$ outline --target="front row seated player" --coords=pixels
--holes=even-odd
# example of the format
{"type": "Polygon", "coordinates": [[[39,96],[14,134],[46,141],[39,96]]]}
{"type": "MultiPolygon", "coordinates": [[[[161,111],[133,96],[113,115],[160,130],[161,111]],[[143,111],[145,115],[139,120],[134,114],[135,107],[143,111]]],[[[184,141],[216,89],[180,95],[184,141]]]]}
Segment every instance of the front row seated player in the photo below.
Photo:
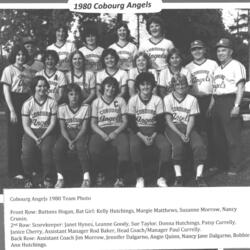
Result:
{"type": "Polygon", "coordinates": [[[118,164],[117,165],[117,179],[113,186],[118,187],[124,187],[124,171],[128,168],[129,162],[129,143],[127,134],[125,130],[127,126],[126,105],[125,100],[121,97],[118,96],[119,90],[119,82],[113,77],[106,77],[100,86],[101,96],[94,100],[92,104],[92,109],[91,126],[93,133],[90,139],[89,148],[93,169],[97,170],[97,186],[103,186],[105,178],[106,164],[104,164],[107,149],[113,149],[115,152],[118,164]]]}
{"type": "Polygon", "coordinates": [[[137,178],[136,187],[141,188],[145,186],[144,175],[144,164],[143,160],[145,148],[150,147],[154,147],[157,149],[159,156],[157,185],[160,187],[167,187],[165,176],[166,169],[171,159],[171,146],[164,134],[165,123],[164,118],[164,112],[162,99],[159,96],[153,95],[153,90],[155,86],[155,79],[152,73],[147,72],[143,72],[136,77],[135,82],[135,87],[138,92],[135,96],[131,97],[128,104],[128,112],[130,132],[129,134],[130,144],[130,151],[132,164],[136,171],[137,178]]]}
{"type": "Polygon", "coordinates": [[[76,152],[77,156],[79,160],[82,171],[82,187],[90,187],[91,183],[89,171],[90,166],[88,154],[87,144],[88,140],[87,131],[87,127],[89,123],[90,115],[90,106],[84,103],[82,91],[79,85],[73,83],[68,85],[67,84],[65,95],[65,103],[59,106],[58,111],[58,117],[60,126],[61,134],[57,140],[54,149],[54,161],[56,166],[57,172],[57,182],[54,188],[60,188],[64,187],[64,172],[67,162],[68,152],[76,152]]]}
{"type": "Polygon", "coordinates": [[[43,171],[43,183],[44,187],[49,188],[53,187],[53,177],[55,173],[53,165],[53,153],[52,155],[55,140],[55,136],[53,132],[56,122],[57,106],[56,101],[48,96],[49,82],[42,76],[34,76],[31,87],[32,95],[29,99],[25,101],[22,107],[22,122],[25,133],[22,142],[22,153],[21,157],[25,175],[26,176],[25,187],[30,188],[34,186],[34,182],[32,173],[37,162],[37,153],[41,153],[41,163],[43,171]]]}
{"type": "Polygon", "coordinates": [[[196,172],[196,181],[198,186],[207,186],[203,176],[204,164],[206,160],[207,154],[206,148],[200,136],[196,131],[194,127],[195,121],[195,116],[200,113],[197,99],[193,96],[188,93],[188,82],[186,76],[182,74],[178,74],[172,77],[171,83],[174,88],[173,92],[164,97],[164,102],[166,115],[166,119],[167,125],[165,133],[166,137],[168,138],[172,145],[172,155],[174,166],[175,175],[176,175],[174,186],[183,186],[182,168],[184,161],[184,149],[185,145],[189,145],[191,147],[193,155],[194,165],[196,172]]]}

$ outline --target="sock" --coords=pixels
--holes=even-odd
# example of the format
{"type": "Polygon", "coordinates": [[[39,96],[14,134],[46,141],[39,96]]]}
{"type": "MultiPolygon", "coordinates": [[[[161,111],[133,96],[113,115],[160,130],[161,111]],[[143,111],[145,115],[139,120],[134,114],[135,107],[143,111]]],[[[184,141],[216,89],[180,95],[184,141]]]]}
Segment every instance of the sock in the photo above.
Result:
{"type": "Polygon", "coordinates": [[[90,178],[89,172],[85,172],[83,176],[84,181],[85,180],[89,180],[90,178]]]}
{"type": "Polygon", "coordinates": [[[60,180],[58,179],[63,180],[64,179],[61,173],[57,173],[57,179],[60,180]]]}
{"type": "Polygon", "coordinates": [[[176,177],[182,176],[181,170],[181,166],[179,165],[174,165],[174,168],[176,177]]]}
{"type": "Polygon", "coordinates": [[[201,164],[197,166],[196,174],[196,178],[199,177],[201,177],[203,173],[203,170],[204,166],[205,165],[201,164]]]}

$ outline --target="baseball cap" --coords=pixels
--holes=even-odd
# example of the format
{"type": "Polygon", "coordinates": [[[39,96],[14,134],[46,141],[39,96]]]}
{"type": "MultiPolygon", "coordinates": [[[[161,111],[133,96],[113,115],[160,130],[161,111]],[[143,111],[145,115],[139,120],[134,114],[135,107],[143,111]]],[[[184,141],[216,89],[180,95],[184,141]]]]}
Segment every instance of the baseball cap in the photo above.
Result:
{"type": "Polygon", "coordinates": [[[31,38],[33,37],[28,36],[26,38],[25,36],[22,40],[23,44],[24,45],[28,43],[36,44],[35,43],[35,39],[31,38]]]}
{"type": "Polygon", "coordinates": [[[229,48],[232,49],[233,48],[232,43],[228,38],[222,38],[217,42],[216,47],[216,48],[221,47],[229,48]]]}
{"type": "Polygon", "coordinates": [[[205,47],[203,42],[200,40],[196,40],[192,42],[190,46],[190,49],[199,48],[204,48],[205,47]]]}

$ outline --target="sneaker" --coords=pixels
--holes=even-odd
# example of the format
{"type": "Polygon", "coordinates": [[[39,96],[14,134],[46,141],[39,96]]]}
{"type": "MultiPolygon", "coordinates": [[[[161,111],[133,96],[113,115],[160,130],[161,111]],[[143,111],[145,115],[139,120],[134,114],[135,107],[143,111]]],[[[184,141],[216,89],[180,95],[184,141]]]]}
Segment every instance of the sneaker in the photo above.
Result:
{"type": "Polygon", "coordinates": [[[86,188],[90,187],[91,186],[91,182],[90,179],[84,179],[82,182],[81,187],[86,188]]]}
{"type": "Polygon", "coordinates": [[[23,180],[24,178],[24,176],[20,174],[13,177],[15,180],[23,180]]]}
{"type": "Polygon", "coordinates": [[[25,180],[24,188],[33,188],[33,182],[32,184],[31,180],[27,179],[29,180],[25,180]]]}
{"type": "Polygon", "coordinates": [[[177,187],[182,187],[183,185],[183,180],[182,176],[177,176],[175,179],[174,186],[177,187]]]}
{"type": "Polygon", "coordinates": [[[53,188],[54,186],[51,180],[49,179],[45,179],[43,183],[45,189],[46,188],[53,188]]]}
{"type": "Polygon", "coordinates": [[[137,177],[136,186],[138,188],[143,188],[145,186],[144,182],[144,178],[143,177],[139,177],[138,179],[137,177]]]}
{"type": "Polygon", "coordinates": [[[168,187],[167,182],[166,184],[166,179],[163,177],[161,177],[157,179],[157,186],[160,187],[168,187]]]}
{"type": "Polygon", "coordinates": [[[232,176],[236,176],[237,174],[237,172],[233,171],[229,171],[228,170],[227,175],[232,176]]]}
{"type": "Polygon", "coordinates": [[[63,188],[64,186],[64,179],[58,179],[54,187],[55,188],[63,188]]]}
{"type": "Polygon", "coordinates": [[[197,186],[202,187],[207,187],[208,186],[204,178],[205,177],[197,177],[196,180],[197,186]]]}
{"type": "Polygon", "coordinates": [[[120,188],[118,187],[124,187],[125,186],[123,178],[118,178],[114,184],[114,187],[120,188]]]}
{"type": "Polygon", "coordinates": [[[97,176],[96,183],[97,186],[103,186],[103,185],[105,181],[105,176],[101,173],[100,172],[97,176]]]}

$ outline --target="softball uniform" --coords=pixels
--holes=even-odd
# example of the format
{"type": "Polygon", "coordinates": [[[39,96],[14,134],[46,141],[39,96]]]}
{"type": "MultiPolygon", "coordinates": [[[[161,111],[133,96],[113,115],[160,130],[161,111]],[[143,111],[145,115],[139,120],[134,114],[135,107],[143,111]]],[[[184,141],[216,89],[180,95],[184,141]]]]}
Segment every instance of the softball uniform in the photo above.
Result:
{"type": "MultiPolygon", "coordinates": [[[[44,179],[48,178],[51,180],[55,173],[53,163],[53,156],[52,152],[55,140],[53,133],[51,133],[44,138],[38,148],[35,140],[25,133],[23,137],[22,146],[22,160],[24,171],[26,176],[30,178],[32,177],[32,172],[34,171],[34,167],[37,163],[37,151],[41,151],[41,161],[43,169],[43,175],[44,179]]],[[[39,103],[32,95],[23,105],[22,110],[22,116],[26,116],[29,117],[30,123],[30,127],[33,131],[36,136],[39,137],[44,133],[49,126],[51,121],[51,116],[56,116],[57,110],[57,105],[55,100],[49,97],[46,98],[43,103],[39,103]]]]}
{"type": "Polygon", "coordinates": [[[41,71],[36,73],[36,77],[38,75],[42,76],[46,78],[50,86],[50,89],[48,90],[48,94],[50,97],[55,99],[58,100],[59,96],[59,88],[63,88],[66,84],[67,86],[67,81],[65,76],[64,73],[58,70],[55,71],[52,75],[48,75],[45,70],[43,70],[41,71]]]}
{"type": "Polygon", "coordinates": [[[167,67],[167,64],[166,59],[169,52],[174,46],[172,42],[172,41],[169,40],[164,38],[157,43],[152,42],[150,38],[143,42],[139,48],[139,51],[143,51],[147,53],[151,59],[152,65],[153,68],[157,70],[162,70],[167,67]]]}
{"type": "MultiPolygon", "coordinates": [[[[89,120],[90,116],[90,106],[86,104],[83,104],[75,111],[70,108],[68,104],[61,104],[58,109],[58,119],[64,121],[65,126],[69,136],[72,141],[76,137],[80,130],[84,121],[89,120]]],[[[54,158],[57,172],[63,175],[63,171],[66,161],[67,163],[67,158],[68,144],[67,140],[61,135],[58,139],[55,145],[54,150],[54,158]]],[[[77,155],[81,166],[83,174],[84,173],[89,171],[89,162],[87,144],[87,137],[88,136],[84,135],[75,142],[77,155]]]]}
{"type": "Polygon", "coordinates": [[[117,53],[120,59],[118,64],[119,68],[127,71],[133,67],[133,60],[137,52],[137,48],[136,45],[130,42],[129,41],[126,45],[122,46],[121,46],[117,43],[112,44],[109,48],[110,48],[114,49],[117,53]]]}
{"type": "MultiPolygon", "coordinates": [[[[123,131],[117,135],[117,137],[113,140],[106,143],[103,139],[99,134],[95,133],[92,134],[90,139],[89,148],[93,166],[97,172],[104,172],[105,164],[103,164],[103,158],[107,148],[113,148],[117,155],[118,164],[117,175],[118,178],[122,178],[124,171],[128,164],[129,158],[129,145],[127,133],[123,131]]],[[[115,130],[116,128],[121,126],[122,122],[122,116],[126,115],[126,104],[123,98],[119,97],[115,97],[111,103],[107,103],[101,96],[93,101],[92,106],[92,117],[97,119],[97,126],[107,134],[109,134],[115,130]]]]}
{"type": "Polygon", "coordinates": [[[151,136],[154,132],[158,132],[153,142],[153,146],[157,148],[159,155],[159,160],[158,177],[163,177],[166,169],[166,164],[170,161],[171,153],[171,147],[169,143],[162,133],[165,130],[161,128],[164,126],[164,119],[162,120],[158,119],[164,114],[163,105],[162,99],[156,95],[152,95],[150,99],[146,102],[142,100],[139,94],[138,94],[130,98],[128,105],[128,113],[130,121],[130,126],[131,130],[130,135],[130,148],[131,160],[136,170],[137,176],[141,178],[144,174],[143,165],[143,151],[146,147],[143,142],[135,133],[140,132],[144,135],[151,136]],[[133,126],[133,118],[135,123],[133,126]]]}
{"type": "Polygon", "coordinates": [[[69,59],[69,54],[76,50],[75,44],[71,42],[67,41],[60,47],[55,44],[55,43],[48,46],[47,49],[48,50],[53,50],[57,52],[59,56],[59,61],[57,67],[58,70],[65,72],[70,70],[69,59]]]}
{"type": "Polygon", "coordinates": [[[30,79],[31,81],[30,73],[24,68],[22,71],[13,65],[9,65],[4,69],[2,74],[1,81],[2,82],[10,87],[10,93],[12,102],[15,112],[17,116],[17,123],[10,123],[10,113],[8,109],[6,111],[7,115],[8,127],[8,170],[11,177],[23,174],[21,159],[21,155],[22,137],[24,132],[23,130],[21,116],[21,108],[26,99],[28,99],[29,95],[28,93],[30,89],[30,79]]]}
{"type": "Polygon", "coordinates": [[[241,160],[240,151],[241,123],[241,117],[235,117],[231,118],[230,114],[232,109],[234,105],[237,89],[237,85],[240,81],[245,83],[246,77],[246,72],[245,68],[241,63],[234,59],[230,59],[225,65],[222,65],[217,68],[214,73],[213,90],[213,94],[215,102],[212,112],[213,133],[214,137],[214,141],[216,148],[216,152],[219,165],[225,168],[229,165],[229,171],[236,172],[239,166],[241,160]]]}
{"type": "Polygon", "coordinates": [[[86,71],[80,76],[78,76],[74,74],[71,73],[73,72],[67,72],[66,75],[67,83],[69,84],[74,83],[78,85],[79,85],[82,90],[84,100],[85,99],[90,95],[90,93],[91,89],[95,89],[96,88],[95,77],[94,73],[90,71],[86,71]]]}
{"type": "Polygon", "coordinates": [[[93,50],[88,48],[87,46],[84,46],[79,49],[83,54],[86,60],[85,66],[86,68],[86,70],[90,70],[94,72],[96,72],[102,69],[102,66],[100,61],[102,53],[104,49],[101,47],[99,47],[99,46],[94,49],[93,50]]]}
{"type": "MultiPolygon", "coordinates": [[[[182,100],[178,100],[174,95],[174,93],[171,93],[164,97],[164,105],[166,113],[172,115],[174,124],[182,133],[186,134],[187,125],[189,121],[190,116],[198,115],[200,111],[199,110],[198,101],[194,96],[187,94],[182,100]]],[[[206,148],[199,134],[193,129],[190,134],[190,145],[193,153],[194,165],[196,167],[201,164],[204,164],[207,156],[206,153],[206,148]]],[[[172,145],[172,157],[174,164],[182,165],[183,161],[183,155],[184,143],[179,135],[167,126],[165,134],[171,143],[172,145]]]]}

